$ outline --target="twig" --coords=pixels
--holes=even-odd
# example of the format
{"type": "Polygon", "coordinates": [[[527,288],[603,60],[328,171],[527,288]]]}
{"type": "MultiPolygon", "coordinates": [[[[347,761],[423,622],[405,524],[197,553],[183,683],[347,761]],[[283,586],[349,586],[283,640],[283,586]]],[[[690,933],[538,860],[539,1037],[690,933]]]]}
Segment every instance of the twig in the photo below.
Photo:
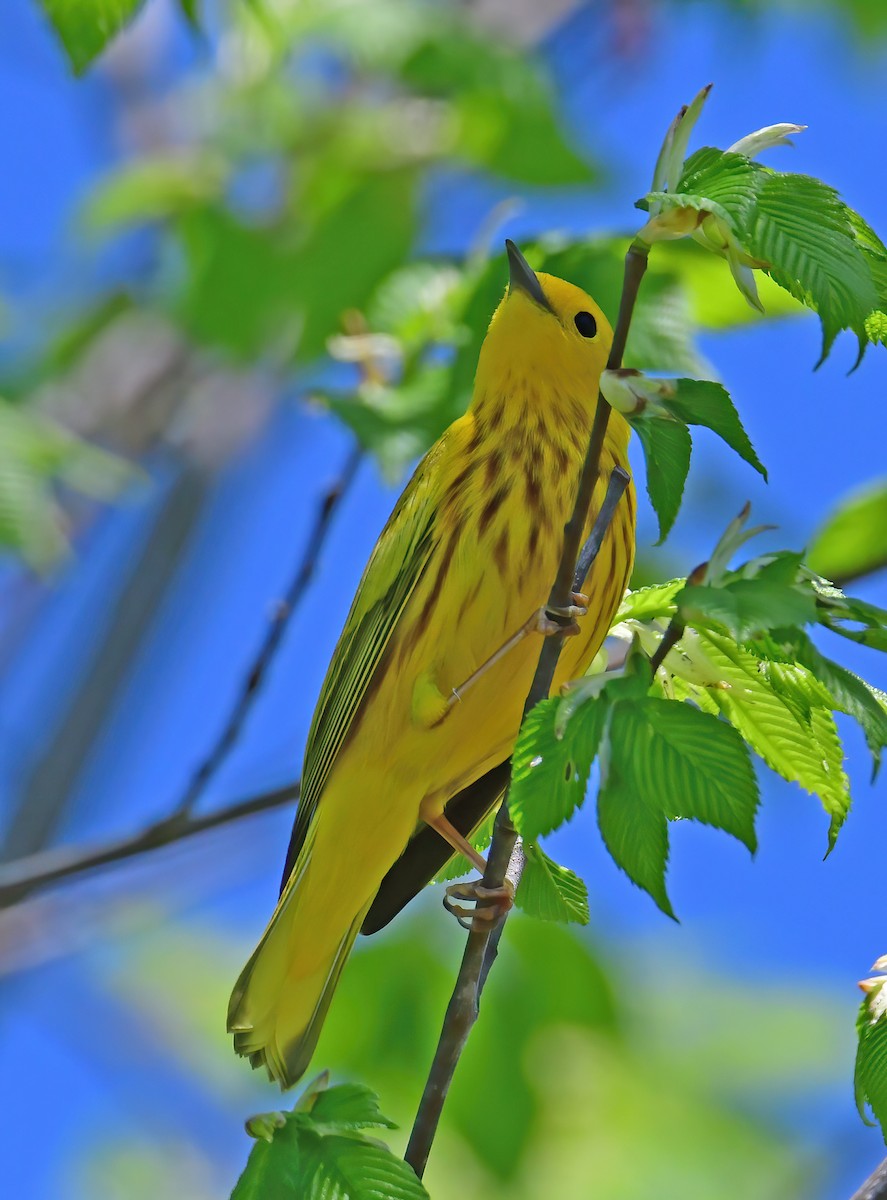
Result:
{"type": "MultiPolygon", "coordinates": [[[[494,943],[489,928],[470,931],[457,979],[443,1024],[440,1038],[404,1158],[422,1178],[454,1071],[477,1015],[480,992],[495,955],[501,931],[501,923],[494,943]]],[[[573,580],[579,558],[582,534],[600,470],[600,461],[611,408],[599,391],[594,423],[579,480],[573,512],[565,528],[561,559],[548,601],[549,609],[569,606],[573,580]]],[[[507,873],[517,882],[522,868],[522,853],[518,847],[518,834],[510,818],[507,791],[497,816],[483,880],[485,888],[501,888],[507,873]]],[[[646,266],[649,247],[636,239],[626,255],[624,281],[618,316],[607,369],[620,368],[633,309],[646,266]]],[[[546,637],[524,708],[524,716],[550,692],[563,637],[546,637]]]]}
{"type": "Polygon", "coordinates": [[[315,521],[300,562],[284,597],[279,603],[261,646],[245,679],[239,696],[224,728],[210,751],[194,774],[175,811],[179,815],[190,814],[209,781],[217,771],[239,737],[248,714],[293,614],[313,577],[322,548],[336,510],[353,483],[363,455],[360,445],[354,444],[338,477],[322,497],[316,513],[315,521]]]}
{"type": "Polygon", "coordinates": [[[850,1200],[885,1200],[887,1196],[887,1159],[885,1159],[852,1196],[850,1200]]]}
{"type": "Polygon", "coordinates": [[[288,803],[298,798],[300,786],[297,782],[195,817],[177,813],[130,836],[92,847],[59,847],[43,851],[0,866],[0,908],[12,906],[37,888],[163,847],[203,832],[288,803]]]}

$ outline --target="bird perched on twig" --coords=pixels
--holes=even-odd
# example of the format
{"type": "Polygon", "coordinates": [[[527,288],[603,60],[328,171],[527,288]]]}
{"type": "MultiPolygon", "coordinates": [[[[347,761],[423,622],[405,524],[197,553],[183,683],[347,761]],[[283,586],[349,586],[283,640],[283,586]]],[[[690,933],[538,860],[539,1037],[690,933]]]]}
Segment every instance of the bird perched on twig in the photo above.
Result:
{"type": "MultiPolygon", "coordinates": [[[[539,655],[539,636],[569,626],[552,689],[585,671],[602,642],[627,585],[634,554],[635,498],[629,486],[581,590],[568,610],[552,613],[544,609],[559,561],[612,338],[610,325],[592,298],[571,283],[533,271],[509,241],[510,282],[482,345],[470,408],[440,438],[418,465],[372,552],[323,685],[307,743],[301,791],[280,898],[265,933],[234,987],[227,1020],[236,1048],[286,1088],[306,1071],[346,958],[386,875],[425,825],[437,831],[447,856],[458,850],[481,867],[484,862],[465,838],[485,814],[475,813],[462,833],[452,819],[459,796],[492,770],[508,764],[539,655]]],[[[618,413],[611,414],[586,534],[591,528],[613,467],[626,466],[629,426],[618,413]]]]}

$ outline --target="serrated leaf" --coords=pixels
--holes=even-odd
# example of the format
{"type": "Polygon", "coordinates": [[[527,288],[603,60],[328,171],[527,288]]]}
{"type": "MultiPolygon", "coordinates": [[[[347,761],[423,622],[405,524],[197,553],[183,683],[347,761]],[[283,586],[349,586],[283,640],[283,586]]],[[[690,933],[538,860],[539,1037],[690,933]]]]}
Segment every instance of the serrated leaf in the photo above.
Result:
{"type": "Polygon", "coordinates": [[[887,744],[887,697],[850,671],[821,654],[807,635],[802,633],[794,635],[794,651],[798,662],[808,668],[829,691],[835,708],[856,720],[862,729],[873,760],[873,779],[877,774],[881,760],[881,752],[887,744]]]}
{"type": "MultiPolygon", "coordinates": [[[[708,630],[698,632],[699,641],[708,659],[718,670],[725,687],[710,689],[709,696],[756,753],[775,771],[818,797],[832,820],[830,831],[830,846],[850,802],[846,775],[834,759],[834,746],[820,746],[819,731],[800,717],[794,706],[775,691],[762,661],[723,635],[708,630]]],[[[824,727],[822,732],[829,737],[831,731],[824,727]]]]}
{"type": "Polygon", "coordinates": [[[530,845],[563,823],[583,801],[591,764],[597,752],[606,717],[607,703],[601,698],[589,700],[572,713],[562,737],[557,736],[558,713],[564,701],[557,697],[538,703],[524,720],[513,755],[512,780],[509,795],[509,809],[515,828],[530,845]]]}
{"type": "Polygon", "coordinates": [[[685,585],[685,579],[679,578],[660,584],[656,584],[628,592],[624,597],[614,620],[614,625],[626,620],[648,621],[671,616],[676,609],[675,598],[685,585]]]}
{"type": "Polygon", "coordinates": [[[231,1200],[354,1200],[421,1200],[428,1195],[411,1168],[381,1143],[359,1132],[366,1127],[395,1127],[379,1111],[377,1097],[363,1085],[343,1085],[327,1089],[325,1075],[310,1084],[292,1112],[266,1114],[247,1123],[252,1134],[261,1138],[252,1149],[246,1167],[232,1193],[231,1200]]]}
{"type": "MultiPolygon", "coordinates": [[[[735,228],[740,228],[752,210],[766,174],[766,169],[743,155],[710,147],[702,147],[686,160],[683,173],[676,190],[695,194],[712,202],[724,211],[735,228]]],[[[708,210],[720,215],[714,206],[708,210]]]]}
{"type": "Polygon", "coordinates": [[[112,38],[136,16],[145,0],[38,0],[55,30],[76,74],[81,74],[101,52],[112,38]]]}
{"type": "Polygon", "coordinates": [[[883,1138],[887,1141],[887,1024],[879,994],[883,987],[883,983],[872,988],[865,997],[860,1007],[857,1022],[858,1044],[854,1072],[854,1086],[858,1110],[862,1118],[869,1124],[865,1114],[865,1106],[869,1106],[881,1128],[883,1138]]]}
{"type": "Polygon", "coordinates": [[[601,784],[597,799],[597,814],[599,830],[609,853],[615,862],[637,886],[648,892],[660,909],[668,916],[676,918],[665,887],[665,879],[669,848],[667,822],[660,806],[648,804],[624,773],[625,755],[612,743],[601,769],[601,784]]]}
{"type": "Polygon", "coordinates": [[[823,343],[820,363],[825,359],[839,331],[846,328],[856,332],[862,352],[866,341],[865,320],[878,306],[878,295],[866,260],[856,241],[848,210],[835,190],[821,181],[805,175],[768,173],[757,195],[753,219],[749,226],[746,245],[754,256],[769,262],[768,274],[795,297],[818,312],[823,330],[823,343]]]}
{"type": "Polygon", "coordinates": [[[843,499],[818,530],[808,551],[808,560],[812,568],[820,574],[840,585],[881,568],[887,565],[887,480],[880,480],[869,484],[843,499]]]}
{"type": "Polygon", "coordinates": [[[767,474],[754,449],[742,424],[728,392],[722,385],[710,381],[691,379],[677,379],[675,394],[667,400],[667,406],[671,412],[686,424],[703,426],[710,429],[720,437],[748,463],[766,479],[767,474]]]}
{"type": "Polygon", "coordinates": [[[343,1084],[321,1091],[310,1109],[312,1121],[317,1124],[337,1126],[341,1129],[359,1129],[372,1127],[397,1128],[396,1124],[381,1113],[378,1096],[364,1084],[343,1084]]]}
{"type": "MultiPolygon", "coordinates": [[[[429,1195],[410,1166],[380,1143],[359,1138],[331,1134],[319,1138],[315,1137],[305,1146],[305,1163],[308,1188],[293,1193],[293,1200],[424,1200],[429,1195]]],[[[263,1193],[262,1200],[268,1200],[276,1193],[263,1193]]]]}
{"type": "Polygon", "coordinates": [[[646,484],[649,497],[657,516],[660,534],[658,544],[663,542],[672,528],[679,510],[689,468],[692,442],[689,432],[683,424],[659,418],[645,419],[641,417],[630,422],[640,439],[644,452],[646,467],[646,484]]]}
{"type": "Polygon", "coordinates": [[[772,582],[765,578],[737,579],[718,587],[707,585],[688,585],[675,598],[687,623],[696,625],[710,620],[724,625],[736,639],[742,641],[769,630],[812,623],[816,620],[816,608],[812,592],[795,586],[772,582]]]}
{"type": "Polygon", "coordinates": [[[542,920],[563,923],[588,924],[590,919],[587,888],[583,880],[567,868],[556,863],[536,845],[524,844],[526,860],[520,884],[515,897],[515,904],[526,914],[542,920]]]}
{"type": "Polygon", "coordinates": [[[754,822],[759,798],[757,783],[747,750],[735,728],[691,706],[649,697],[615,707],[609,734],[610,748],[618,742],[623,774],[650,805],[659,805],[667,817],[691,819],[722,829],[754,851],[756,844],[754,822]]]}

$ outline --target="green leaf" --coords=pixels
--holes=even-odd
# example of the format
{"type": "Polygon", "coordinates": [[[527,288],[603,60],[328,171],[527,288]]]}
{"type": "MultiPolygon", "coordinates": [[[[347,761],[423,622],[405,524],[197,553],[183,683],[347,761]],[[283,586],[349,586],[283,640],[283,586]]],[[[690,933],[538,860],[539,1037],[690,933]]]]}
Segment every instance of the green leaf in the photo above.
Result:
{"type": "Polygon", "coordinates": [[[393,1129],[393,1123],[380,1113],[376,1095],[362,1085],[342,1085],[328,1089],[325,1074],[308,1086],[292,1112],[264,1114],[247,1122],[247,1131],[258,1140],[252,1150],[245,1169],[235,1187],[230,1200],[349,1200],[421,1200],[428,1195],[410,1167],[381,1143],[364,1135],[361,1130],[380,1126],[393,1129]]]}
{"type": "Polygon", "coordinates": [[[794,633],[793,650],[799,664],[804,666],[830,691],[834,708],[856,720],[862,729],[873,760],[873,779],[877,774],[881,760],[881,752],[887,744],[887,696],[839,664],[823,656],[806,634],[798,632],[794,633]]]}
{"type": "Polygon", "coordinates": [[[396,1128],[396,1124],[381,1113],[378,1096],[364,1084],[343,1084],[320,1091],[310,1109],[312,1120],[317,1124],[335,1126],[341,1129],[360,1129],[373,1127],[396,1128]]]}
{"type": "Polygon", "coordinates": [[[815,571],[840,585],[887,566],[887,479],[870,483],[843,499],[818,530],[808,551],[808,561],[815,571]]]}
{"type": "Polygon", "coordinates": [[[884,1009],[884,982],[878,982],[866,995],[860,1007],[857,1022],[858,1045],[854,1073],[854,1086],[858,1111],[867,1124],[872,1124],[866,1119],[865,1108],[868,1104],[882,1130],[882,1135],[887,1143],[887,1020],[884,1009]]]}
{"type": "Polygon", "coordinates": [[[867,339],[865,320],[878,306],[878,297],[866,258],[856,242],[848,210],[834,189],[809,176],[768,173],[758,194],[754,214],[748,230],[747,247],[754,256],[769,262],[768,274],[791,294],[818,312],[824,333],[820,363],[824,360],[841,329],[852,329],[858,336],[861,354],[867,339]]]}
{"type": "MultiPolygon", "coordinates": [[[[449,882],[476,871],[474,864],[461,854],[455,854],[434,878],[435,883],[449,882]]],[[[482,853],[486,850],[492,839],[493,829],[498,811],[498,806],[483,820],[481,824],[469,838],[470,843],[482,853]]]]}
{"type": "Polygon", "coordinates": [[[850,804],[848,782],[840,763],[841,755],[836,752],[831,714],[822,709],[816,724],[803,720],[791,699],[779,694],[779,678],[768,674],[765,663],[723,635],[708,630],[697,633],[702,650],[727,686],[710,689],[709,696],[756,753],[775,771],[791,782],[795,782],[819,798],[830,817],[829,846],[833,844],[850,804]]]}
{"type": "Polygon", "coordinates": [[[666,408],[686,424],[703,426],[710,429],[720,437],[748,463],[766,479],[767,475],[743,427],[729,394],[723,386],[715,382],[692,379],[677,379],[675,394],[666,401],[666,408]]]}
{"type": "Polygon", "coordinates": [[[82,74],[104,48],[136,15],[145,0],[38,0],[55,29],[76,74],[82,74]]]}
{"type": "Polygon", "coordinates": [[[614,625],[626,620],[648,621],[671,616],[676,610],[675,598],[685,586],[685,579],[679,578],[661,584],[657,584],[627,592],[614,619],[614,625]]]}
{"type": "Polygon", "coordinates": [[[676,422],[658,418],[645,419],[641,417],[631,422],[641,441],[645,455],[647,492],[658,518],[660,538],[657,544],[661,544],[667,536],[678,513],[689,468],[691,452],[691,437],[686,427],[676,422]]]}
{"type": "Polygon", "coordinates": [[[669,847],[667,821],[660,806],[647,800],[636,788],[630,774],[626,775],[626,753],[618,742],[612,742],[606,764],[602,764],[602,780],[597,799],[598,824],[602,838],[612,858],[636,885],[648,892],[661,910],[671,918],[675,916],[666,891],[665,878],[669,847]]]}
{"type": "Polygon", "coordinates": [[[118,170],[103,180],[94,188],[83,209],[83,223],[92,232],[115,230],[142,223],[167,219],[209,200],[219,192],[223,179],[220,165],[207,156],[193,155],[187,158],[182,157],[146,158],[118,170]]]}
{"type": "Polygon", "coordinates": [[[619,742],[622,773],[651,806],[659,805],[667,817],[693,819],[730,833],[754,852],[756,845],[754,823],[758,802],[758,787],[748,752],[737,732],[726,723],[687,704],[646,697],[631,704],[618,705],[614,713],[609,735],[610,747],[619,742]]]}
{"type": "MultiPolygon", "coordinates": [[[[293,1192],[293,1200],[423,1200],[429,1195],[409,1165],[381,1144],[358,1138],[332,1135],[305,1140],[305,1189],[293,1192]]],[[[261,1192],[262,1200],[267,1200],[276,1193],[261,1192]]]]}
{"type": "Polygon", "coordinates": [[[712,147],[703,147],[686,160],[677,191],[691,193],[712,202],[707,208],[718,215],[718,207],[725,211],[734,228],[741,229],[754,208],[759,193],[768,172],[760,165],[737,153],[721,151],[712,147]]]}
{"type": "Polygon", "coordinates": [[[688,585],[676,596],[677,603],[687,623],[696,626],[714,621],[724,626],[737,640],[742,641],[765,631],[791,626],[801,626],[815,622],[817,617],[812,591],[760,578],[734,580],[721,586],[699,585],[688,585]]]}
{"type": "Polygon", "coordinates": [[[590,182],[597,174],[566,140],[551,86],[536,64],[501,41],[477,39],[461,24],[439,32],[415,48],[400,67],[406,84],[425,95],[448,97],[453,105],[452,153],[467,162],[513,180],[534,185],[564,185],[590,182]]]}
{"type": "Polygon", "coordinates": [[[543,920],[561,923],[588,924],[590,919],[587,888],[583,880],[567,868],[556,863],[536,845],[525,844],[524,848],[526,859],[524,870],[515,899],[516,905],[528,915],[543,920]]]}
{"type": "Polygon", "coordinates": [[[597,752],[606,716],[607,703],[599,698],[589,700],[572,712],[562,736],[558,737],[558,717],[565,700],[555,697],[538,703],[525,718],[514,750],[509,806],[510,813],[519,834],[531,844],[563,823],[583,801],[591,765],[597,752]]]}

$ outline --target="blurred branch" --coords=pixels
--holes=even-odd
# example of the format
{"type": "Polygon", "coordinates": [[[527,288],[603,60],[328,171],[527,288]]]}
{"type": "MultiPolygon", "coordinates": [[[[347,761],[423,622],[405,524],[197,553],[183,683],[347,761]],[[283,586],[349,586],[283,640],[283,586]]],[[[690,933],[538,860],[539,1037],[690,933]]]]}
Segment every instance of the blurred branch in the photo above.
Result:
{"type": "Polygon", "coordinates": [[[321,498],[309,538],[291,582],[270,625],[231,714],[219,738],[195,774],[182,799],[171,815],[126,838],[90,847],[62,847],[18,857],[0,867],[0,907],[12,905],[37,888],[123,860],[290,801],[298,797],[298,784],[256,796],[200,817],[192,817],[193,807],[237,740],[286,629],[313,576],[335,512],[354,481],[363,453],[358,444],[350,452],[337,478],[321,498]]]}
{"type": "Polygon", "coordinates": [[[257,795],[197,817],[176,813],[130,836],[91,847],[56,847],[0,866],[0,909],[15,904],[35,889],[172,844],[206,831],[285,804],[298,798],[300,785],[296,783],[257,795]]]}
{"type": "MultiPolygon", "coordinates": [[[[454,989],[444,1020],[441,1035],[404,1158],[422,1178],[453,1074],[477,1016],[480,993],[494,959],[504,919],[495,931],[487,927],[471,928],[454,989]]],[[[565,528],[561,558],[546,608],[552,611],[568,607],[579,562],[590,567],[582,548],[582,536],[599,474],[604,440],[611,409],[600,390],[588,447],[579,478],[573,512],[565,528]]],[[[507,878],[516,889],[523,867],[523,855],[516,830],[510,819],[507,790],[497,817],[482,884],[486,890],[501,890],[507,878]]],[[[621,365],[637,293],[647,265],[647,246],[634,241],[626,254],[623,289],[607,369],[618,369],[621,365]]],[[[563,640],[562,635],[545,638],[524,709],[524,717],[550,692],[563,640]]],[[[597,527],[609,524],[616,506],[615,501],[603,504],[591,536],[599,547],[605,529],[597,527]]],[[[617,501],[629,480],[617,480],[613,492],[617,501]]],[[[478,900],[479,908],[491,901],[478,900]]]]}
{"type": "Polygon", "coordinates": [[[885,1159],[853,1195],[850,1200],[885,1200],[887,1196],[887,1159],[885,1159]]]}
{"type": "Polygon", "coordinates": [[[335,512],[353,483],[363,456],[361,446],[356,443],[346,460],[338,477],[330,486],[321,499],[306,547],[292,580],[277,608],[258,653],[246,677],[241,691],[227,722],[213,747],[196,771],[175,812],[186,816],[192,811],[208,783],[218,770],[240,735],[245,721],[290,621],[312,578],[335,512]]]}

